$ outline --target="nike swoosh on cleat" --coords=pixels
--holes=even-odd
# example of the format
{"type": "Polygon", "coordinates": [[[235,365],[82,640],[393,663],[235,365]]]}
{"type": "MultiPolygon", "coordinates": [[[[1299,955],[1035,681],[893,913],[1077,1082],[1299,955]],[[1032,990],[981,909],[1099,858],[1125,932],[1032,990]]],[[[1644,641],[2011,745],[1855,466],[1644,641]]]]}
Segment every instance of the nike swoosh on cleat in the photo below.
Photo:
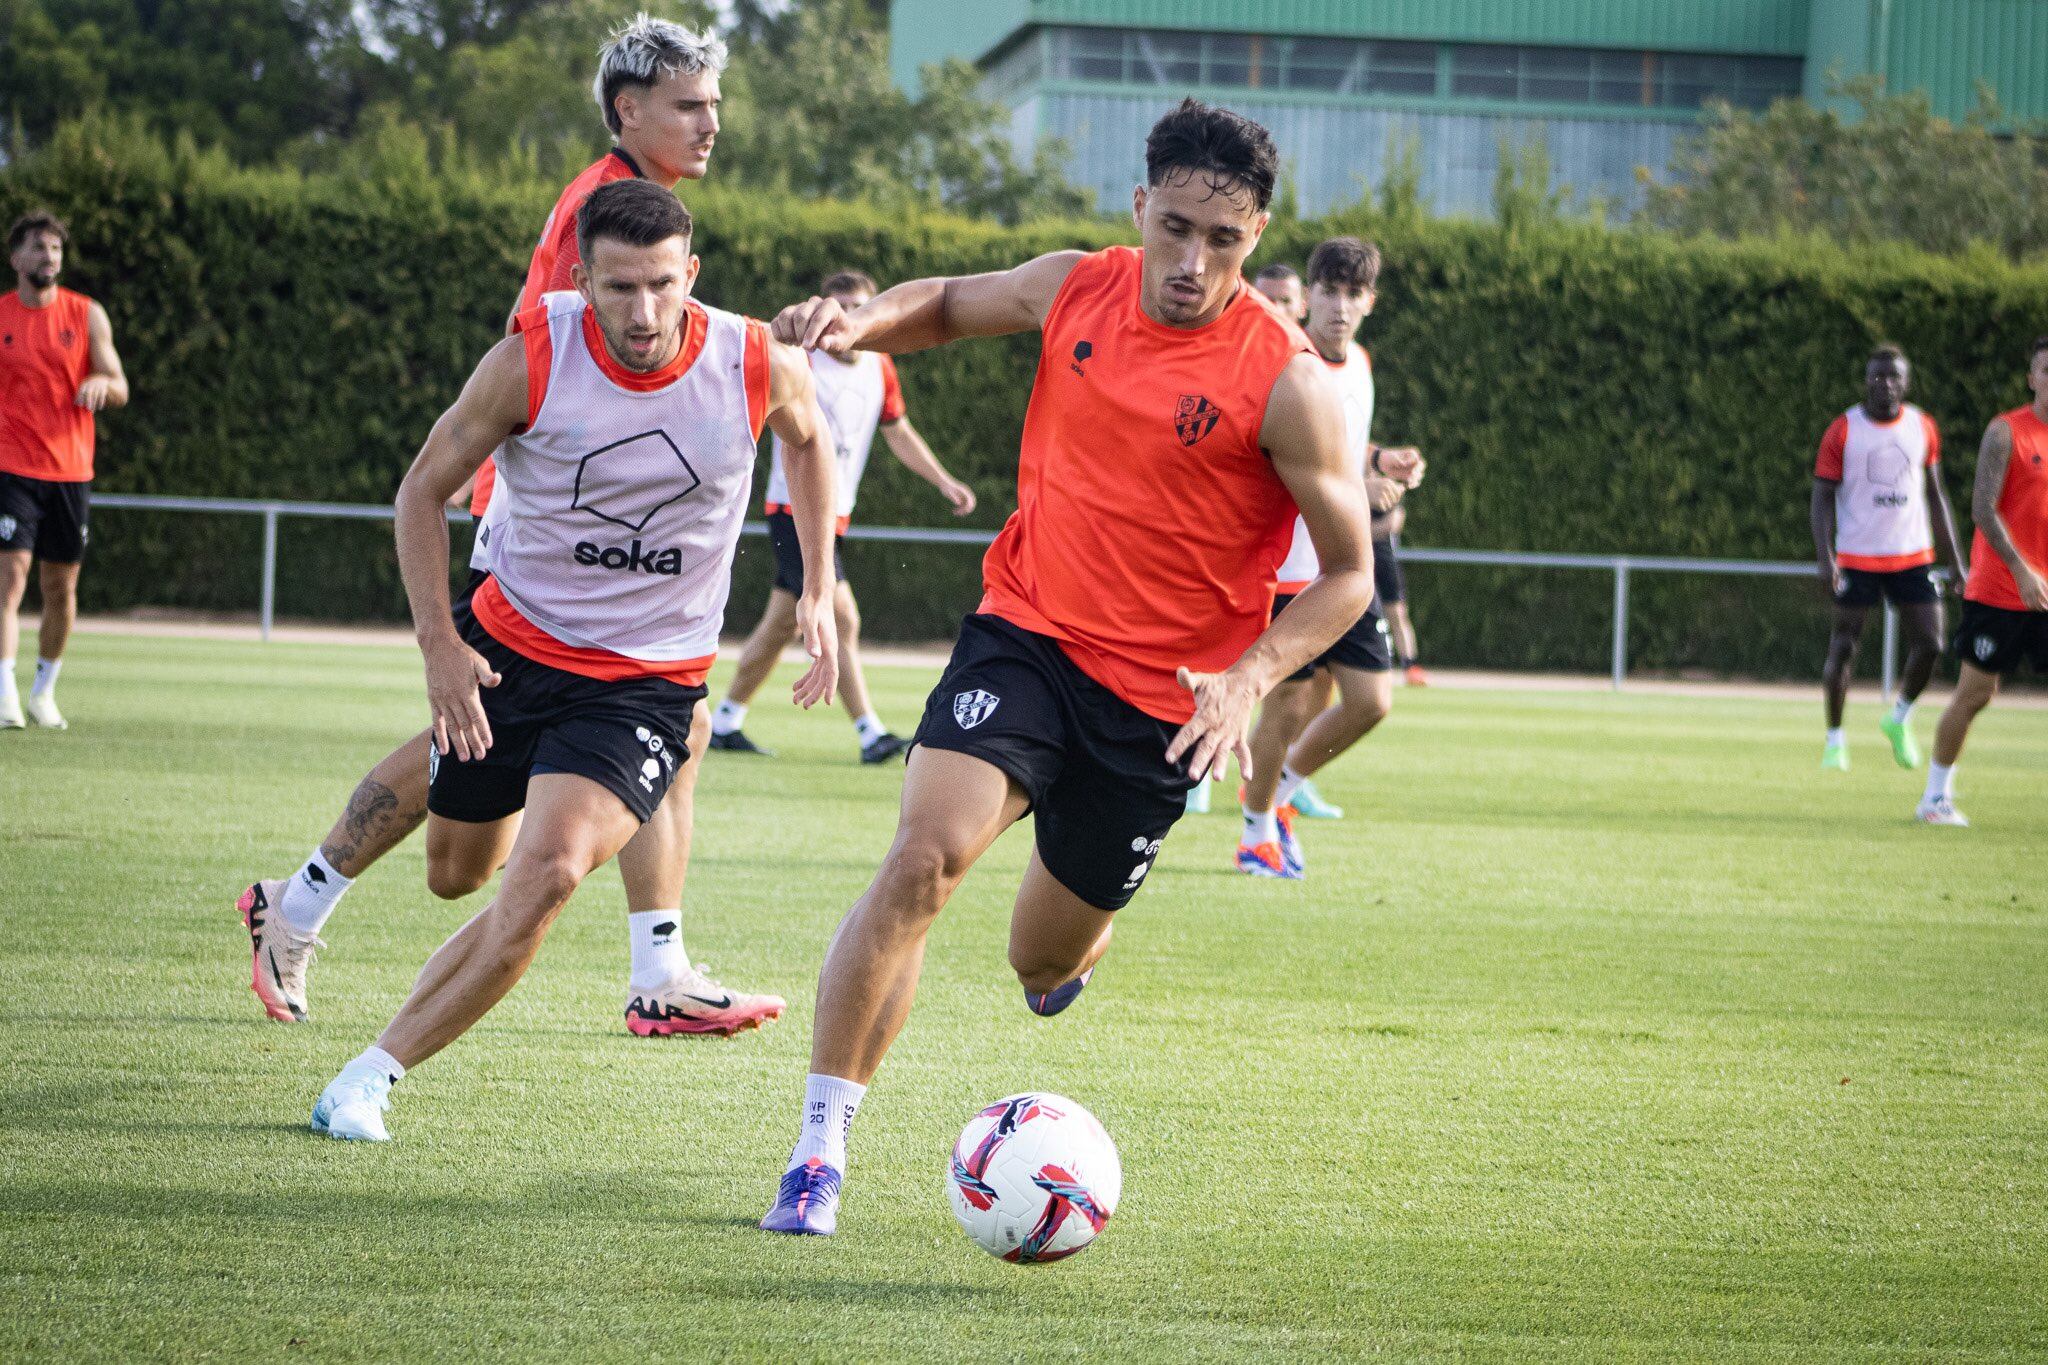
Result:
{"type": "Polygon", "coordinates": [[[689,993],[682,993],[684,998],[692,1000],[711,1008],[718,1009],[729,1008],[733,1002],[732,997],[727,994],[716,1000],[689,993]]]}

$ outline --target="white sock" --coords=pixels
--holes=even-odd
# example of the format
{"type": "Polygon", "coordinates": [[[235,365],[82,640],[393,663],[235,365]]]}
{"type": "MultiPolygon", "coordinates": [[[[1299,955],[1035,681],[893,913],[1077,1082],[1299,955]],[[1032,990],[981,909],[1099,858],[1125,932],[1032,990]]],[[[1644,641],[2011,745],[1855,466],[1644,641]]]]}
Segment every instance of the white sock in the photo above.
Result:
{"type": "Polygon", "coordinates": [[[807,1076],[802,1132],[790,1158],[788,1169],[795,1169],[814,1157],[843,1172],[847,1165],[846,1142],[852,1120],[868,1087],[840,1078],[814,1073],[807,1076]]]}
{"type": "Polygon", "coordinates": [[[1241,840],[1246,847],[1255,847],[1264,843],[1277,843],[1279,839],[1276,811],[1254,812],[1247,810],[1243,813],[1244,828],[1241,840]]]}
{"type": "Polygon", "coordinates": [[[745,705],[736,703],[728,699],[722,701],[714,711],[711,727],[713,735],[728,735],[740,729],[749,708],[745,705]]]}
{"type": "Polygon", "coordinates": [[[14,674],[16,660],[12,658],[0,659],[0,695],[15,695],[18,689],[14,674]]]}
{"type": "Polygon", "coordinates": [[[371,1046],[343,1068],[344,1076],[351,1071],[381,1072],[394,1084],[404,1076],[406,1068],[381,1047],[371,1046]]]}
{"type": "Polygon", "coordinates": [[[1895,703],[1891,713],[1891,720],[1895,723],[1902,724],[1908,720],[1914,708],[1915,701],[1901,696],[1895,703]]]}
{"type": "Polygon", "coordinates": [[[31,697],[40,697],[52,691],[62,666],[62,661],[38,657],[34,673],[31,691],[31,697]]]}
{"type": "Polygon", "coordinates": [[[1954,765],[1943,765],[1930,761],[1924,799],[1929,801],[1952,798],[1954,765]]]}
{"type": "Polygon", "coordinates": [[[317,849],[287,883],[282,895],[279,913],[286,923],[301,934],[317,934],[352,883],[353,879],[342,876],[317,849]]]}
{"type": "Polygon", "coordinates": [[[1288,804],[1299,789],[1307,780],[1306,776],[1297,772],[1289,765],[1283,764],[1281,780],[1276,792],[1276,805],[1288,804]]]}
{"type": "Polygon", "coordinates": [[[631,961],[630,985],[634,989],[652,989],[687,971],[689,965],[681,931],[681,909],[629,912],[628,921],[631,961]]]}
{"type": "Polygon", "coordinates": [[[1830,748],[1839,747],[1846,747],[1846,736],[1844,727],[1831,727],[1826,730],[1825,746],[1830,748]]]}
{"type": "Polygon", "coordinates": [[[878,715],[871,711],[853,721],[859,742],[864,748],[888,732],[878,715]]]}

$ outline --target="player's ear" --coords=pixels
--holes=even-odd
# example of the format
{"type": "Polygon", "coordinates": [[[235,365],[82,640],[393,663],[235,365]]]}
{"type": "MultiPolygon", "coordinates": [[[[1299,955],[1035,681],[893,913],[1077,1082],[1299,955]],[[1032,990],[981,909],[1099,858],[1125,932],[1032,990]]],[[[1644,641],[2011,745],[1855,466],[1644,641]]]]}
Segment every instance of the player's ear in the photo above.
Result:
{"type": "Polygon", "coordinates": [[[1376,290],[1369,287],[1364,291],[1362,316],[1370,316],[1376,304],[1376,290]]]}
{"type": "Polygon", "coordinates": [[[695,280],[698,276],[701,264],[700,258],[693,252],[689,257],[685,277],[685,295],[689,294],[693,289],[695,280]]]}
{"type": "Polygon", "coordinates": [[[594,296],[589,268],[579,260],[571,269],[571,283],[587,302],[594,304],[594,296]]]}
{"type": "Polygon", "coordinates": [[[1134,226],[1142,232],[1147,195],[1146,186],[1140,185],[1134,188],[1132,213],[1134,226]]]}

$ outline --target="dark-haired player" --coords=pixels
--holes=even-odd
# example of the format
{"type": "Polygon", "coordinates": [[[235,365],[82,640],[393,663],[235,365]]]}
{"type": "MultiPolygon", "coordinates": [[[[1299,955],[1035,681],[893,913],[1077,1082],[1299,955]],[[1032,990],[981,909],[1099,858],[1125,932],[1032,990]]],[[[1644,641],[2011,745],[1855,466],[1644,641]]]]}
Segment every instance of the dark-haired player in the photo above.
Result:
{"type": "MultiPolygon", "coordinates": [[[[939,491],[959,517],[972,513],[977,502],[971,488],[948,474],[909,419],[892,357],[871,352],[837,354],[816,350],[809,354],[819,398],[837,451],[838,536],[845,536],[873,442],[878,430],[896,459],[939,491]]],[[[716,750],[765,754],[741,729],[751,700],[766,681],[795,632],[795,601],[801,585],[801,558],[790,513],[780,440],[774,443],[765,512],[776,567],[767,606],[741,652],[726,696],[713,713],[709,745],[716,750]]],[[[839,697],[854,725],[862,763],[880,764],[904,752],[908,743],[887,730],[873,709],[858,651],[860,616],[835,542],[835,606],[840,654],[839,697]]],[[[850,313],[875,295],[876,283],[859,270],[841,270],[825,278],[819,291],[850,313]]]]}
{"type": "Polygon", "coordinates": [[[383,1141],[390,1085],[464,1033],[513,987],[580,881],[616,854],[659,807],[682,762],[714,656],[761,428],[770,424],[787,443],[792,497],[806,569],[798,623],[814,664],[795,689],[803,706],[831,696],[835,680],[830,561],[833,455],[804,356],[771,342],[764,325],[700,305],[688,296],[697,273],[689,213],[669,190],[634,179],[596,189],[579,209],[578,293],[548,293],[486,357],[425,442],[396,497],[398,556],[424,659],[435,746],[429,793],[430,848],[469,845],[474,859],[512,842],[499,894],[431,957],[392,1023],[322,1091],[311,1126],[334,1137],[383,1141]],[[496,536],[489,575],[464,602],[450,603],[445,501],[495,451],[502,484],[485,521],[496,536]],[[679,481],[679,456],[693,477],[679,481]]]}
{"type": "Polygon", "coordinates": [[[98,302],[59,285],[67,234],[64,224],[47,210],[26,212],[11,225],[6,242],[17,287],[0,298],[0,729],[22,728],[25,721],[49,729],[66,729],[53,692],[76,611],[76,589],[86,546],[97,412],[127,404],[129,390],[105,309],[98,302]],[[25,714],[14,673],[19,641],[19,614],[32,560],[39,559],[42,607],[35,672],[25,714]]]}
{"type": "Polygon", "coordinates": [[[822,970],[800,1135],[764,1229],[817,1235],[833,1232],[851,1121],[865,1087],[909,1014],[929,927],[963,876],[1003,830],[1031,812],[1037,840],[1012,916],[1008,955],[1033,1012],[1052,1016],[1077,997],[1109,943],[1113,915],[1143,883],[1192,785],[1243,744],[1258,697],[1329,644],[1370,604],[1370,544],[1364,487],[1347,473],[1341,404],[1325,369],[1299,331],[1257,298],[1240,273],[1266,225],[1278,156],[1266,130],[1241,116],[1189,100],[1158,121],[1146,143],[1147,179],[1132,201],[1142,248],[1055,252],[1002,272],[897,285],[849,316],[833,300],[813,299],[777,316],[777,336],[812,347],[908,352],[964,338],[1039,330],[1043,343],[1020,448],[1018,507],[984,560],[985,591],[915,732],[895,840],[870,887],[841,922],[822,970]],[[1270,628],[1267,607],[1298,505],[1326,570],[1270,628]]]}
{"type": "Polygon", "coordinates": [[[1306,317],[1307,307],[1301,276],[1292,266],[1282,262],[1273,262],[1261,268],[1254,277],[1253,285],[1290,320],[1299,323],[1306,317]]]}
{"type": "Polygon", "coordinates": [[[1863,401],[1836,418],[1824,433],[1816,460],[1810,519],[1822,582],[1835,606],[1823,676],[1826,731],[1822,769],[1848,771],[1849,757],[1843,722],[1847,694],[1868,610],[1884,598],[1898,610],[1908,647],[1897,700],[1880,725],[1900,767],[1916,768],[1920,756],[1908,722],[1912,708],[1929,680],[1942,647],[1943,623],[1939,589],[1930,571],[1938,548],[1962,582],[1962,563],[1951,510],[1939,471],[1939,432],[1931,416],[1904,399],[1910,383],[1910,366],[1900,347],[1884,344],[1873,351],[1865,364],[1863,401]]]}
{"type": "MultiPolygon", "coordinates": [[[[1308,776],[1357,742],[1387,715],[1392,705],[1392,661],[1386,624],[1377,605],[1371,603],[1337,640],[1270,691],[1250,741],[1252,761],[1242,796],[1244,830],[1235,856],[1238,870],[1258,876],[1296,880],[1305,874],[1301,848],[1293,830],[1293,799],[1308,776]],[[1336,702],[1327,703],[1314,675],[1325,670],[1335,682],[1336,702]]],[[[1376,514],[1392,510],[1421,469],[1419,452],[1383,450],[1371,444],[1374,393],[1370,358],[1354,337],[1374,303],[1381,255],[1375,245],[1344,235],[1319,244],[1308,261],[1308,335],[1341,396],[1345,421],[1347,474],[1359,484],[1376,514]]],[[[1322,567],[1306,524],[1297,522],[1290,550],[1281,568],[1273,612],[1276,622],[1318,578],[1322,567]]]]}
{"type": "Polygon", "coordinates": [[[1925,823],[1960,826],[1969,824],[1954,802],[1954,771],[1973,721],[1997,694],[2000,678],[2026,661],[2038,673],[2048,674],[2048,334],[2031,343],[2027,378],[2033,401],[1993,418],[1981,440],[1971,508],[1975,529],[1961,617],[1953,645],[1960,661],[1959,682],[1939,722],[1926,788],[1916,814],[1925,823]]]}

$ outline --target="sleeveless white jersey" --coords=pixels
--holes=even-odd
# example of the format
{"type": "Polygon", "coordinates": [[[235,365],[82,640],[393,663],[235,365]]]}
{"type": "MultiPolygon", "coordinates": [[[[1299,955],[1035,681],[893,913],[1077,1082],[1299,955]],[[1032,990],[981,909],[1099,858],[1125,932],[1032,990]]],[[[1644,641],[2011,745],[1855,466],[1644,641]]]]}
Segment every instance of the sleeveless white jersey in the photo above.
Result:
{"type": "MultiPolygon", "coordinates": [[[[892,359],[880,353],[855,352],[844,362],[821,351],[812,351],[810,357],[818,399],[836,448],[837,514],[842,531],[851,514],[877,430],[881,423],[900,419],[905,413],[892,359]]],[[[773,437],[770,473],[765,501],[769,511],[784,510],[791,504],[784,463],[785,449],[781,437],[773,437]]]]}
{"type": "MultiPolygon", "coordinates": [[[[1348,470],[1362,483],[1366,473],[1375,394],[1369,354],[1354,341],[1349,344],[1345,361],[1334,363],[1325,361],[1342,394],[1346,430],[1348,470]]],[[[1280,593],[1297,593],[1319,575],[1320,567],[1304,521],[1298,514],[1291,547],[1278,572],[1280,593]]]]}
{"type": "Polygon", "coordinates": [[[1838,417],[1824,435],[1814,469],[1817,477],[1836,481],[1836,557],[1840,566],[1875,572],[1892,572],[1932,562],[1935,557],[1924,469],[1938,462],[1939,436],[1931,418],[1913,404],[1904,404],[1898,417],[1888,424],[1872,420],[1859,404],[1838,417]]]}
{"type": "Polygon", "coordinates": [[[558,291],[527,315],[530,422],[525,430],[507,439],[497,452],[498,481],[479,532],[497,590],[526,622],[561,644],[652,664],[692,661],[715,653],[730,585],[730,568],[746,507],[768,388],[768,345],[762,324],[689,301],[683,348],[674,365],[651,376],[637,375],[612,359],[580,294],[558,291]]]}

